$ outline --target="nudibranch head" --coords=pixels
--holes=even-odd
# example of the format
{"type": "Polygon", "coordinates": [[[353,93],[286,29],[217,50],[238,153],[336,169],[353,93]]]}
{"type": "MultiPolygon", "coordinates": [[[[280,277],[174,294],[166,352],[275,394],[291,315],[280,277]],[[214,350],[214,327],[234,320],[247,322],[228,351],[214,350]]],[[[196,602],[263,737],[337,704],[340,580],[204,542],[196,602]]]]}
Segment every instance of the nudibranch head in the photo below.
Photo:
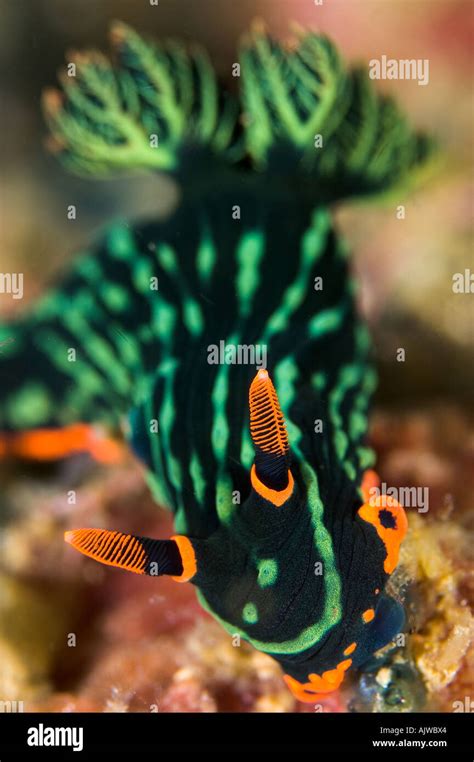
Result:
{"type": "Polygon", "coordinates": [[[393,500],[371,500],[368,489],[375,479],[371,471],[360,488],[335,474],[323,490],[317,463],[311,464],[293,452],[278,397],[267,370],[258,370],[249,391],[250,431],[255,455],[248,479],[246,497],[238,509],[207,538],[193,538],[178,535],[168,540],[153,540],[102,530],[77,530],[67,533],[66,540],[80,551],[104,563],[143,574],[168,574],[178,581],[190,581],[198,587],[200,601],[231,635],[238,635],[280,662],[289,688],[298,700],[312,702],[338,688],[349,668],[364,663],[374,651],[386,644],[403,626],[403,608],[383,593],[386,581],[397,564],[399,547],[407,528],[403,508],[393,500]]]}

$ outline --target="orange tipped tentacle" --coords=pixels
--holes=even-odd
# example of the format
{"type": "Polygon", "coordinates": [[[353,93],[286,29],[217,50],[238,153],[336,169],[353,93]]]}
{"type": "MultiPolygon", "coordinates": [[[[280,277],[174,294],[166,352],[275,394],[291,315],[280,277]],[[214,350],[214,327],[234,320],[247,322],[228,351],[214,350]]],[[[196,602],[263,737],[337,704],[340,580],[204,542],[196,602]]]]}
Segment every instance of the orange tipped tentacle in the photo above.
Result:
{"type": "Polygon", "coordinates": [[[256,375],[250,387],[249,395],[250,417],[250,430],[253,443],[264,452],[283,456],[287,454],[289,449],[287,433],[284,419],[275,389],[267,371],[261,368],[256,375]]]}

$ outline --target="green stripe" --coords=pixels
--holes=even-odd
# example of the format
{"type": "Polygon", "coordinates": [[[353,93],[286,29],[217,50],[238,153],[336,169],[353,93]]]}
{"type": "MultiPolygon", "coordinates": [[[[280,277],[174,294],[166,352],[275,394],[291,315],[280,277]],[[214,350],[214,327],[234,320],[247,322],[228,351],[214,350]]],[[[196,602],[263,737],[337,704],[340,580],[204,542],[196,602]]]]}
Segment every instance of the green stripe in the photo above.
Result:
{"type": "Polygon", "coordinates": [[[292,357],[290,356],[279,362],[275,368],[275,386],[285,420],[290,446],[293,451],[301,458],[303,457],[299,449],[299,443],[302,437],[302,432],[291,419],[289,411],[296,397],[296,383],[300,375],[298,366],[292,357]]]}
{"type": "Polygon", "coordinates": [[[254,230],[244,234],[240,240],[237,248],[236,255],[239,267],[236,284],[239,301],[239,314],[241,318],[246,318],[251,313],[253,298],[258,288],[260,281],[260,265],[265,249],[265,238],[263,230],[254,230]]]}
{"type": "Polygon", "coordinates": [[[367,368],[365,372],[364,378],[360,392],[355,398],[350,416],[348,429],[350,437],[353,441],[357,441],[366,434],[368,426],[367,410],[371,396],[375,389],[377,384],[377,373],[371,368],[367,368]]]}
{"type": "MultiPolygon", "coordinates": [[[[94,412],[92,405],[93,399],[97,394],[105,397],[107,388],[103,378],[93,367],[79,358],[74,362],[68,361],[68,351],[70,347],[52,330],[43,329],[34,335],[34,342],[38,347],[60,371],[74,380],[74,384],[71,388],[65,387],[64,402],[60,405],[64,410],[64,414],[59,416],[59,421],[69,422],[72,412],[78,411],[79,415],[87,415],[88,421],[92,416],[94,412]]],[[[55,414],[57,417],[60,412],[57,405],[55,414]]]]}
{"type": "MultiPolygon", "coordinates": [[[[182,510],[182,490],[183,480],[180,463],[173,453],[171,446],[171,438],[176,418],[176,408],[174,400],[174,391],[175,375],[178,369],[178,362],[174,359],[170,360],[166,365],[160,367],[160,373],[165,375],[164,391],[159,413],[158,418],[159,427],[162,434],[163,446],[163,450],[167,466],[167,474],[172,485],[176,493],[177,507],[177,512],[182,510]]],[[[180,531],[184,528],[182,525],[180,531]]]]}
{"type": "Polygon", "coordinates": [[[283,294],[280,304],[267,321],[262,338],[260,343],[267,343],[274,334],[289,329],[291,317],[301,305],[312,286],[311,279],[311,271],[316,261],[320,258],[324,251],[327,238],[327,234],[330,227],[330,216],[325,210],[318,210],[313,214],[312,225],[302,236],[299,268],[296,277],[283,294]]]}
{"type": "Polygon", "coordinates": [[[123,368],[108,342],[91,327],[81,311],[76,308],[73,302],[63,316],[63,322],[68,331],[75,337],[79,345],[78,349],[98,367],[109,380],[110,386],[124,396],[128,396],[132,386],[132,380],[127,371],[123,368]]]}
{"type": "Polygon", "coordinates": [[[200,505],[203,505],[204,501],[206,486],[206,481],[204,477],[204,470],[196,452],[193,448],[189,466],[189,470],[193,483],[195,496],[200,505]]]}
{"type": "Polygon", "coordinates": [[[219,520],[223,524],[228,524],[230,521],[237,506],[232,501],[233,484],[229,476],[221,472],[216,479],[216,510],[219,520]]]}
{"type": "Polygon", "coordinates": [[[202,334],[204,327],[204,320],[201,309],[198,303],[191,295],[179,266],[176,253],[172,247],[168,244],[160,244],[157,248],[157,255],[158,261],[165,271],[173,278],[179,289],[182,301],[183,309],[183,321],[189,332],[194,336],[198,336],[202,334]]]}
{"type": "Polygon", "coordinates": [[[347,455],[349,447],[349,438],[345,428],[345,424],[341,414],[340,409],[348,392],[356,386],[360,381],[364,371],[364,366],[354,363],[345,366],[340,370],[336,385],[329,395],[329,413],[332,424],[336,429],[333,436],[333,441],[337,456],[344,468],[350,479],[355,480],[357,475],[353,464],[351,460],[347,455]]]}
{"type": "MultiPolygon", "coordinates": [[[[211,433],[211,442],[214,454],[220,469],[224,467],[230,432],[226,408],[227,404],[229,388],[229,371],[231,366],[224,364],[219,367],[211,394],[211,398],[213,409],[213,419],[211,433]]],[[[238,334],[234,334],[227,339],[226,344],[237,344],[239,339],[238,334]]]]}
{"type": "MultiPolygon", "coordinates": [[[[324,210],[316,210],[313,216],[311,227],[303,234],[300,253],[300,264],[295,278],[283,294],[280,305],[269,318],[264,328],[262,336],[258,343],[266,345],[276,333],[288,329],[291,318],[303,301],[310,285],[311,268],[323,252],[330,224],[330,215],[324,210]]],[[[293,392],[290,388],[292,384],[284,382],[287,370],[292,378],[296,378],[298,371],[291,358],[282,360],[281,371],[277,365],[274,375],[279,376],[279,387],[278,394],[281,403],[285,399],[287,394],[291,391],[291,401],[286,403],[288,408],[293,398],[293,392]]],[[[250,434],[246,423],[243,431],[240,458],[244,467],[249,469],[253,461],[254,453],[250,434]]],[[[301,433],[286,415],[286,419],[290,441],[293,446],[293,441],[300,438],[301,433]]]]}

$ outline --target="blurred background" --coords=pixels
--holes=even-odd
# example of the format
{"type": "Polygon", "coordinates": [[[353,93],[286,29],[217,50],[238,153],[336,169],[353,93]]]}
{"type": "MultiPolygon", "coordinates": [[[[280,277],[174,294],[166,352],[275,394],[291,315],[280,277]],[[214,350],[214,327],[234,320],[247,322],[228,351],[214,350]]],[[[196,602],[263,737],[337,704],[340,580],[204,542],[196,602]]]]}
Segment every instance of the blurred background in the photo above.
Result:
{"type": "MultiPolygon", "coordinates": [[[[436,176],[424,187],[385,206],[351,203],[334,211],[352,251],[360,285],[360,301],[374,332],[381,381],[372,433],[382,473],[389,483],[429,485],[432,499],[425,546],[415,546],[420,568],[411,572],[425,591],[422,627],[430,634],[429,589],[454,574],[451,594],[445,591],[440,616],[446,632],[420,640],[417,665],[429,690],[439,692],[451,686],[450,698],[465,690],[454,679],[469,684],[468,654],[470,625],[464,606],[474,595],[472,567],[461,550],[460,538],[472,524],[474,342],[473,293],[453,293],[453,274],[474,271],[472,227],[474,107],[472,54],[474,6],[470,0],[322,0],[159,0],[157,5],[141,0],[0,0],[0,91],[1,97],[0,184],[0,272],[24,272],[24,300],[0,295],[0,319],[24,309],[81,249],[85,248],[113,218],[166,215],[178,198],[171,182],[152,175],[98,181],[76,177],[64,170],[45,148],[46,129],[39,104],[43,88],[56,84],[56,72],[67,60],[67,50],[98,48],[107,52],[109,22],[118,18],[155,39],[168,36],[198,41],[207,47],[220,77],[230,80],[231,64],[237,60],[238,38],[258,16],[276,36],[288,36],[292,20],[330,35],[347,61],[386,57],[429,59],[429,85],[422,87],[415,81],[379,81],[378,87],[394,94],[413,124],[432,133],[441,146],[442,162],[436,176]],[[397,347],[406,348],[406,363],[395,362],[397,347]],[[67,205],[77,206],[77,220],[67,220],[67,205]],[[443,539],[448,538],[453,558],[443,555],[443,539]],[[405,205],[406,219],[397,219],[396,206],[405,205]],[[428,558],[438,556],[441,567],[430,566],[428,558]],[[457,627],[457,640],[448,639],[457,627]]],[[[131,612],[130,581],[117,580],[100,593],[102,571],[88,571],[75,559],[65,571],[64,587],[50,588],[58,565],[65,563],[57,528],[69,510],[64,507],[64,486],[82,478],[71,469],[56,482],[39,486],[31,472],[4,493],[2,502],[17,518],[1,536],[2,562],[7,577],[0,576],[0,592],[10,597],[8,606],[0,609],[0,657],[7,655],[7,676],[0,671],[0,685],[14,696],[42,697],[36,708],[110,710],[147,709],[155,694],[148,684],[132,698],[120,685],[120,674],[136,686],[147,670],[166,686],[169,710],[216,711],[223,708],[256,708],[249,670],[261,670],[263,685],[281,685],[265,657],[252,655],[235,667],[235,654],[225,651],[221,634],[208,630],[189,643],[176,634],[198,616],[187,592],[163,589],[160,601],[148,585],[131,612]],[[84,610],[87,614],[87,651],[61,671],[58,666],[65,628],[84,632],[84,610]],[[201,665],[193,679],[166,672],[172,646],[166,639],[171,633],[189,662],[201,665]],[[23,622],[23,636],[8,631],[7,620],[28,608],[31,616],[23,622]],[[86,570],[78,588],[74,617],[67,605],[79,568],[86,570]],[[73,693],[86,673],[86,700],[73,693]],[[32,628],[38,628],[37,654],[27,637],[32,628]],[[237,668],[243,688],[238,697],[232,693],[237,668]],[[140,665],[129,647],[139,641],[142,646],[140,665]],[[155,638],[161,638],[162,663],[156,664],[155,638]],[[219,677],[213,672],[217,641],[220,645],[219,677]],[[177,613],[176,596],[182,597],[187,613],[177,613]],[[200,641],[209,645],[208,658],[195,645],[200,641]],[[109,655],[96,651],[105,640],[109,655]],[[87,593],[87,608],[76,603],[87,593]]],[[[108,477],[106,484],[84,492],[80,516],[104,524],[102,512],[127,516],[140,497],[143,513],[135,516],[141,535],[155,528],[156,508],[143,501],[141,477],[130,467],[108,477]]],[[[262,688],[260,710],[294,710],[289,698],[270,699],[262,688]]]]}

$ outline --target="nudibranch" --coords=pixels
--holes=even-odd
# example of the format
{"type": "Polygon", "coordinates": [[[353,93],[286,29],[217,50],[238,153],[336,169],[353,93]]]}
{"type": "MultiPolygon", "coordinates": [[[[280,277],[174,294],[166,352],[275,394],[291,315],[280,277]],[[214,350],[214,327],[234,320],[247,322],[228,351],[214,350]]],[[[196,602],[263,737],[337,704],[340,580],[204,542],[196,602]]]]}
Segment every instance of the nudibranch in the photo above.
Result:
{"type": "Polygon", "coordinates": [[[76,55],[76,77],[62,77],[63,94],[51,90],[44,99],[54,148],[69,167],[83,174],[104,174],[120,170],[150,170],[170,173],[181,186],[180,203],[166,220],[113,223],[93,250],[78,259],[68,277],[26,314],[0,329],[1,424],[3,451],[54,458],[75,450],[91,450],[104,460],[113,460],[117,452],[90,434],[90,425],[118,425],[128,416],[128,442],[144,464],[149,485],[158,502],[174,511],[175,536],[157,540],[99,528],[72,529],[65,534],[70,545],[99,562],[140,574],[163,575],[195,585],[201,604],[230,632],[280,662],[286,684],[298,700],[312,702],[339,687],[349,669],[360,666],[403,627],[403,608],[384,592],[406,530],[405,510],[393,500],[375,497],[374,453],[366,444],[368,412],[376,381],[368,332],[357,311],[346,250],[331,221],[330,204],[340,199],[384,192],[418,170],[430,154],[427,138],[411,131],[391,99],[377,93],[364,70],[346,68],[327,38],[301,30],[291,47],[272,40],[258,27],[245,39],[240,52],[241,98],[220,88],[206,54],[198,48],[188,51],[175,42],[149,43],[121,23],[112,30],[117,66],[98,54],[76,55]]]}

